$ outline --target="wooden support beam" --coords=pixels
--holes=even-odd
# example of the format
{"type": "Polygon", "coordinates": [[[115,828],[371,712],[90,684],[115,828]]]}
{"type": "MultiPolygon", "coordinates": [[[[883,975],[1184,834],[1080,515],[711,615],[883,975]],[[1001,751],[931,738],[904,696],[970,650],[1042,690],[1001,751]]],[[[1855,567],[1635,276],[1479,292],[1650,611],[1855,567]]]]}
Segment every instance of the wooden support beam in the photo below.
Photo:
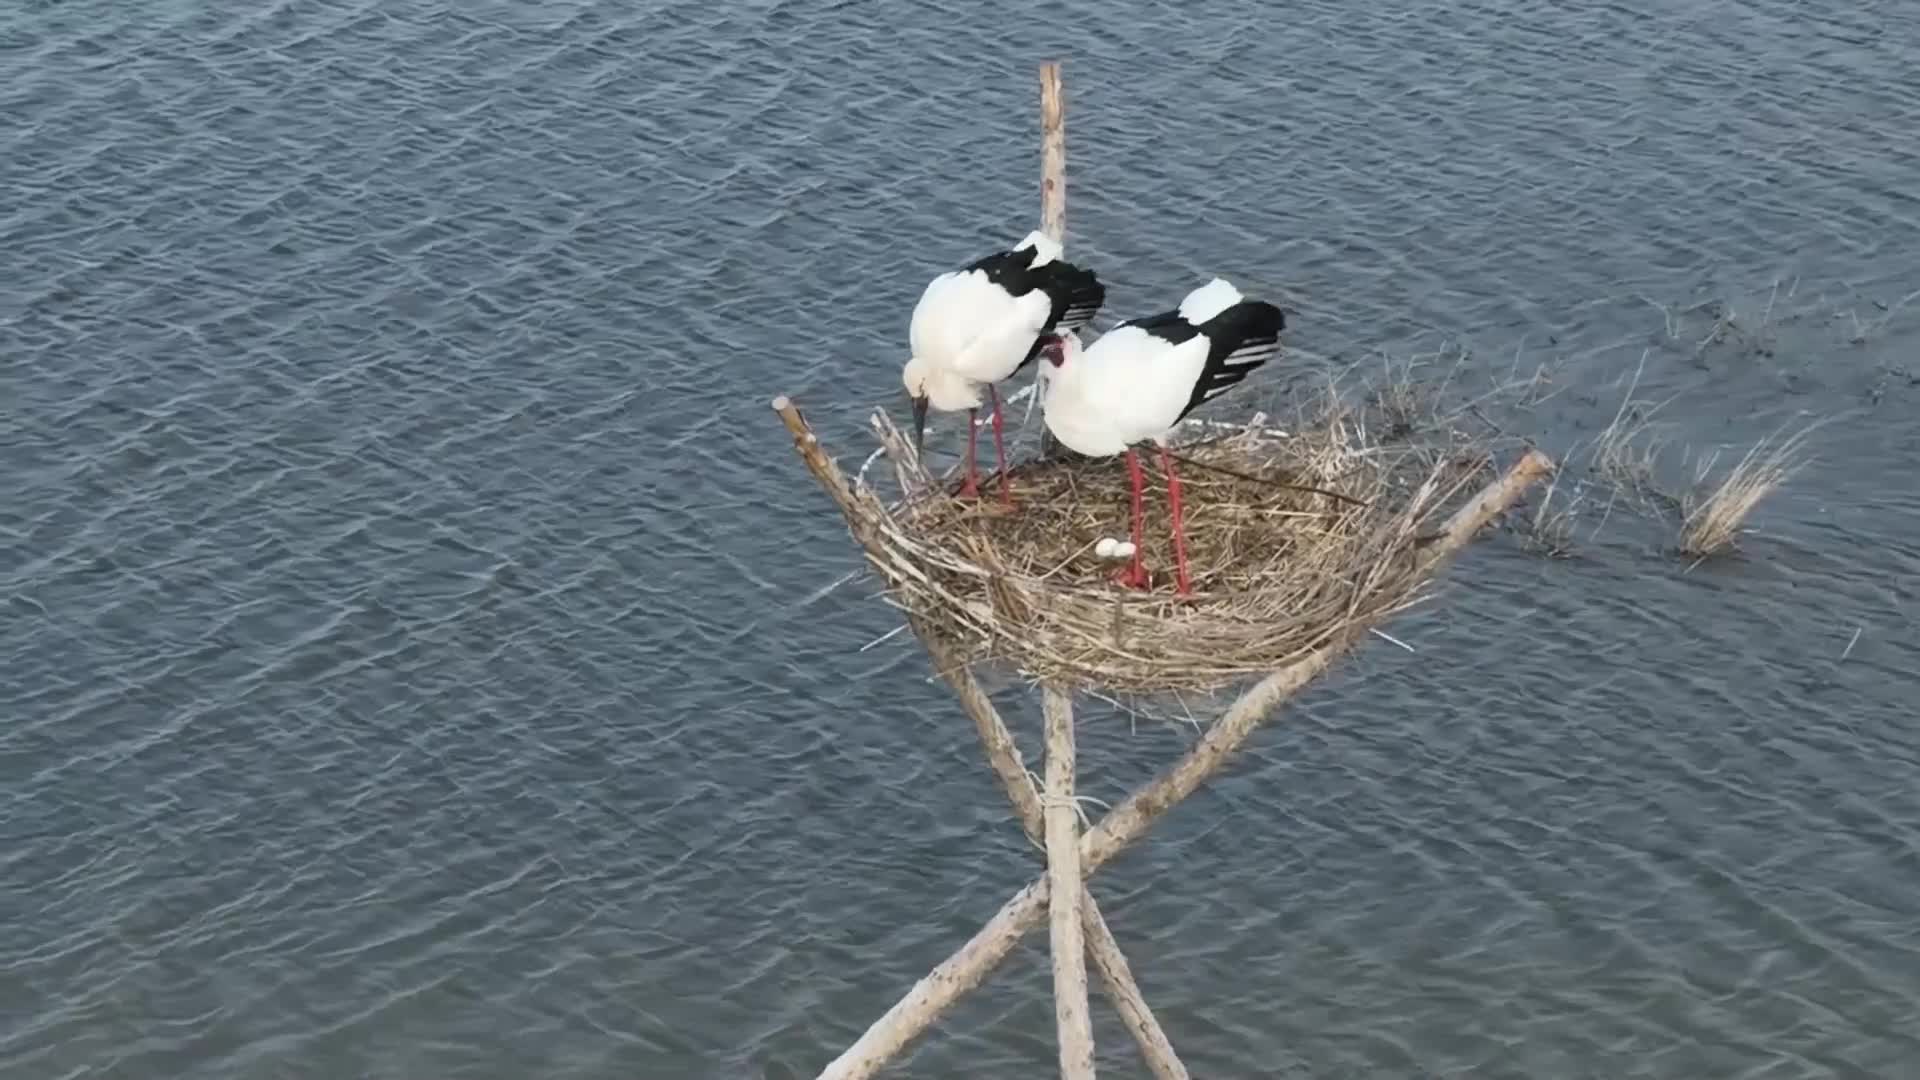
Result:
{"type": "Polygon", "coordinates": [[[1043,804],[1050,893],[1049,914],[1058,1050],[1062,1080],[1095,1080],[1094,1049],[1089,1008],[1081,899],[1083,895],[1075,787],[1076,753],[1071,700],[1066,690],[1049,686],[1043,692],[1046,756],[1046,791],[1043,804]]]}
{"type": "MultiPolygon", "coordinates": [[[[1042,800],[1008,727],[962,658],[947,644],[910,616],[908,621],[934,661],[935,670],[946,681],[976,729],[989,762],[1029,838],[1039,847],[1045,847],[1042,800]]],[[[1081,884],[1082,921],[1088,955],[1107,997],[1128,1028],[1156,1080],[1190,1080],[1190,1076],[1146,1000],[1102,913],[1083,880],[1081,884]]]]}

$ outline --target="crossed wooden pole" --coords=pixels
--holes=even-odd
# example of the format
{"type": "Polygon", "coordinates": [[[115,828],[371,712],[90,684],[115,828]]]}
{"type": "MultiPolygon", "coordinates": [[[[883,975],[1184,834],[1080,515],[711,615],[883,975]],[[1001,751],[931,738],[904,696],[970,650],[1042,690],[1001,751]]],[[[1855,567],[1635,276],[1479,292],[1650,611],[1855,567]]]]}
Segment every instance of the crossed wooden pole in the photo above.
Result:
{"type": "MultiPolygon", "coordinates": [[[[1027,836],[1047,851],[1047,871],[1020,891],[969,941],[919,982],[856,1041],[818,1074],[820,1080],[859,1080],[873,1076],[1005,959],[1022,937],[1045,919],[1049,922],[1060,1070],[1063,1080],[1093,1080],[1095,1073],[1087,981],[1089,960],[1157,1080],[1186,1080],[1189,1076],[1149,1006],[1084,879],[1148,832],[1161,816],[1196,790],[1287,700],[1321,675],[1373,627],[1371,621],[1353,624],[1319,648],[1261,679],[1229,707],[1177,763],[1126,799],[1090,830],[1080,831],[1074,788],[1076,767],[1071,695],[1059,686],[1043,686],[1046,755],[1044,791],[1036,788],[1011,733],[963,658],[910,612],[908,622],[974,725],[990,762],[1027,836]]],[[[887,511],[871,491],[851,484],[788,397],[772,401],[807,468],[839,508],[870,562],[885,563],[874,522],[887,511]]],[[[1456,512],[1422,555],[1430,576],[1554,466],[1544,455],[1532,449],[1456,512]]],[[[1056,240],[1064,239],[1064,128],[1058,63],[1041,66],[1043,133],[1043,229],[1056,240]]]]}

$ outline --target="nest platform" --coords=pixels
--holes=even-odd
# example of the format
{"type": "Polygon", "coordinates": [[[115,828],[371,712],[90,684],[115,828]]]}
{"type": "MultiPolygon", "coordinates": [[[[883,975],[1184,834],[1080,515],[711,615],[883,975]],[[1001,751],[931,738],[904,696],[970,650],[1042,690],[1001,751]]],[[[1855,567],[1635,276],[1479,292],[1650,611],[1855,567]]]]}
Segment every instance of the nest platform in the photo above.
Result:
{"type": "MultiPolygon", "coordinates": [[[[1176,441],[1196,595],[1176,599],[1169,584],[1165,478],[1154,471],[1143,540],[1156,587],[1143,593],[1108,583],[1115,564],[1095,556],[1100,539],[1130,531],[1131,486],[1123,463],[1069,458],[1014,466],[1016,508],[1003,514],[991,480],[984,500],[958,500],[928,474],[883,411],[871,423],[881,445],[851,480],[785,394],[771,401],[807,470],[832,501],[973,726],[1022,832],[1045,852],[1046,869],[817,1073],[817,1080],[871,1080],[1008,957],[1025,934],[1048,925],[1059,1070],[1062,1080],[1095,1080],[1088,982],[1095,975],[1155,1080],[1192,1080],[1121,951],[1087,880],[1215,774],[1285,702],[1324,674],[1384,618],[1416,601],[1425,583],[1554,467],[1550,459],[1530,448],[1470,497],[1458,497],[1491,464],[1491,453],[1443,425],[1441,437],[1423,446],[1405,439],[1405,395],[1391,397],[1386,413],[1348,410],[1332,392],[1319,420],[1289,434],[1254,421],[1238,429],[1189,423],[1176,441]],[[1173,764],[1092,823],[1082,824],[1072,692],[1076,685],[1138,691],[1210,688],[1259,674],[1173,764]],[[1045,739],[1044,779],[1033,775],[994,703],[974,675],[975,662],[1008,665],[1040,683],[1045,739]],[[890,499],[878,489],[889,470],[897,489],[890,499]]],[[[1058,243],[1064,238],[1064,128],[1059,64],[1041,65],[1043,230],[1058,243]]]]}
{"type": "Polygon", "coordinates": [[[1431,570],[1419,554],[1466,488],[1491,465],[1481,447],[1390,445],[1368,438],[1362,417],[1336,412],[1300,430],[1189,424],[1171,446],[1182,487],[1192,595],[1176,598],[1166,479],[1157,452],[1139,453],[1147,479],[1143,552],[1152,588],[1133,590],[1112,580],[1121,563],[1095,553],[1101,537],[1129,537],[1132,492],[1124,458],[1028,460],[1009,467],[1014,506],[1000,505],[997,478],[983,473],[980,498],[957,498],[952,480],[927,477],[883,414],[873,426],[893,464],[894,498],[886,499],[865,468],[856,484],[884,558],[874,560],[892,601],[969,663],[989,663],[1041,683],[1136,692],[1213,689],[1277,669],[1359,625],[1368,625],[1419,600],[1431,570]]]}

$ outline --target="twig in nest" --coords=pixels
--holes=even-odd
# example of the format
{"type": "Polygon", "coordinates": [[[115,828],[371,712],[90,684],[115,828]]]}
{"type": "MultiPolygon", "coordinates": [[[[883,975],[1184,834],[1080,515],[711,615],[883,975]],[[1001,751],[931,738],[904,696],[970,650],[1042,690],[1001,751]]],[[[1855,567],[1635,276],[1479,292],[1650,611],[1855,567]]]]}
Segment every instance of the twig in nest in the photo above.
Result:
{"type": "Polygon", "coordinates": [[[1189,457],[1169,449],[1167,454],[1175,460],[1204,470],[1223,474],[1254,483],[1265,484],[1280,488],[1325,496],[1364,509],[1369,503],[1340,493],[1313,486],[1290,483],[1254,476],[1219,465],[1189,457]]]}

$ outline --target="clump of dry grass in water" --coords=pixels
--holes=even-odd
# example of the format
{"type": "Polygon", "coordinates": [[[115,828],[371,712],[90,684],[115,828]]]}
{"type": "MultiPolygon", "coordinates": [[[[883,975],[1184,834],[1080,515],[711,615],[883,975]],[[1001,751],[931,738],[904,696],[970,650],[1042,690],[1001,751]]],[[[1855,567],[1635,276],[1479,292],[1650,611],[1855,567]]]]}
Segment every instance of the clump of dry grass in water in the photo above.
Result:
{"type": "Polygon", "coordinates": [[[1429,391],[1414,378],[1411,357],[1396,363],[1383,356],[1383,378],[1370,386],[1368,396],[1369,402],[1384,422],[1383,437],[1388,440],[1403,439],[1415,434],[1433,410],[1429,391]]]}
{"type": "Polygon", "coordinates": [[[1802,451],[1809,427],[1776,443],[1770,435],[1751,448],[1717,485],[1709,483],[1708,476],[1718,458],[1717,452],[1708,456],[1699,467],[1694,488],[1685,501],[1679,543],[1681,553],[1702,558],[1732,550],[1753,510],[1805,464],[1802,451]]]}
{"type": "Polygon", "coordinates": [[[1657,464],[1663,445],[1653,434],[1653,417],[1666,402],[1649,405],[1639,402],[1635,396],[1649,354],[1643,350],[1638,367],[1612,421],[1593,441],[1588,457],[1590,469],[1602,483],[1610,488],[1609,508],[1620,499],[1645,512],[1657,514],[1679,509],[1682,501],[1659,482],[1657,464]]]}
{"type": "Polygon", "coordinates": [[[1575,549],[1573,537],[1575,522],[1586,507],[1589,496],[1588,485],[1583,482],[1574,483],[1570,492],[1561,492],[1563,472],[1557,468],[1533,515],[1520,524],[1522,544],[1529,550],[1553,558],[1563,559],[1571,557],[1575,549]],[[1556,496],[1561,496],[1559,503],[1555,503],[1556,496]]]}
{"type": "Polygon", "coordinates": [[[1417,600],[1428,575],[1419,550],[1490,460],[1484,452],[1370,439],[1345,405],[1329,400],[1315,426],[1286,433],[1251,426],[1220,435],[1217,426],[1188,425],[1174,447],[1184,492],[1185,528],[1195,595],[1183,600],[1172,595],[1173,559],[1164,477],[1155,454],[1141,454],[1148,475],[1144,553],[1153,588],[1143,594],[1111,583],[1118,564],[1093,554],[1100,538],[1130,533],[1131,491],[1124,459],[1073,459],[1021,462],[1011,472],[1017,507],[1002,512],[993,499],[959,500],[939,490],[883,507],[871,493],[880,570],[893,601],[971,660],[998,661],[1034,679],[1123,691],[1210,690],[1278,667],[1417,600]]]}
{"type": "MultiPolygon", "coordinates": [[[[1658,462],[1666,447],[1652,433],[1653,417],[1667,402],[1647,404],[1634,397],[1648,356],[1645,352],[1612,422],[1593,441],[1588,455],[1591,484],[1579,485],[1567,510],[1573,510],[1580,496],[1595,488],[1609,492],[1600,525],[1621,502],[1649,516],[1679,523],[1678,553],[1699,558],[1731,550],[1752,510],[1799,469],[1805,440],[1818,422],[1777,443],[1772,435],[1755,445],[1717,485],[1707,479],[1719,457],[1716,451],[1699,464],[1690,487],[1677,494],[1661,484],[1658,462]]],[[[1536,531],[1544,534],[1531,546],[1553,548],[1558,529],[1550,517],[1536,521],[1536,531]]]]}

